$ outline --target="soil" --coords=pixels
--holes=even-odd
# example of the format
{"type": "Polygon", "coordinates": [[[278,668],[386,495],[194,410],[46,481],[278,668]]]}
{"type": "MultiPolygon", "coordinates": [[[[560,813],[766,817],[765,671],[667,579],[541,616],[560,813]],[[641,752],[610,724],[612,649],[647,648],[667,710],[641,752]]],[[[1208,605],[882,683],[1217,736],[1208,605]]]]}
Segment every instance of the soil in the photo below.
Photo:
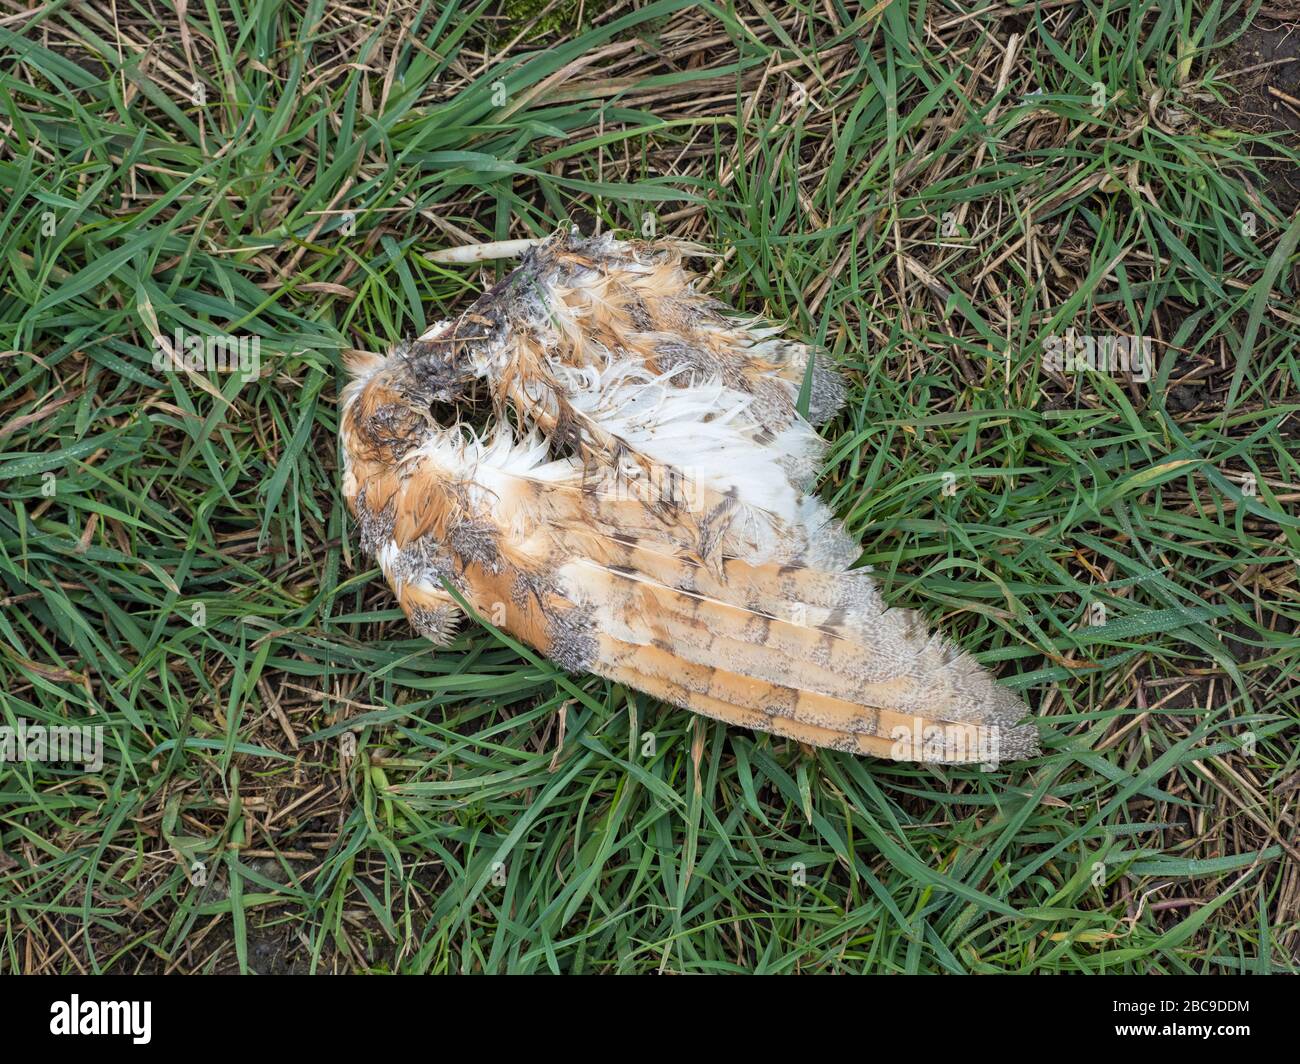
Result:
{"type": "MultiPolygon", "coordinates": [[[[1290,148],[1300,150],[1300,1],[1282,0],[1272,7],[1263,7],[1254,24],[1223,53],[1223,69],[1230,73],[1241,70],[1227,80],[1239,94],[1229,100],[1229,107],[1212,109],[1213,119],[1239,131],[1264,135],[1281,134],[1290,148]]],[[[1259,143],[1252,146],[1270,199],[1289,216],[1300,203],[1300,166],[1280,155],[1271,144],[1259,143]]]]}

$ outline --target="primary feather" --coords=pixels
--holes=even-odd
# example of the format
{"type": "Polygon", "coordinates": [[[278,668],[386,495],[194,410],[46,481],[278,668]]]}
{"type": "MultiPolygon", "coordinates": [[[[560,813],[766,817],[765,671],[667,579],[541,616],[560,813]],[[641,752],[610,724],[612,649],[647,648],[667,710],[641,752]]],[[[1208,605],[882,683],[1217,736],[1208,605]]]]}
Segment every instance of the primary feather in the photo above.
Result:
{"type": "Polygon", "coordinates": [[[454,322],[442,324],[417,343],[357,362],[343,400],[344,495],[357,518],[363,547],[373,553],[416,629],[445,643],[460,615],[448,585],[479,612],[568,670],[592,672],[717,719],[855,753],[934,761],[997,761],[1036,754],[1037,734],[1021,701],[907,610],[888,610],[866,570],[847,571],[859,548],[807,488],[824,445],[794,405],[805,381],[811,381],[815,415],[828,416],[843,398],[838,377],[801,346],[697,293],[681,267],[682,248],[558,235],[454,322]],[[486,380],[500,415],[493,430],[481,435],[437,424],[431,406],[469,376],[486,380]],[[522,436],[511,431],[507,407],[523,425],[522,436]]]}

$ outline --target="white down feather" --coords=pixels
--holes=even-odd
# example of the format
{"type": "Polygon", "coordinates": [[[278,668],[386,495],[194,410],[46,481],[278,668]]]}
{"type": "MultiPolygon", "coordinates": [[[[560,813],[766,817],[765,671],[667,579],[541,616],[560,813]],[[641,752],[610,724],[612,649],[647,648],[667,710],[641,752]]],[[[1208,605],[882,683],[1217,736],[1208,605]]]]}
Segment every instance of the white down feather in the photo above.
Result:
{"type": "Polygon", "coordinates": [[[786,430],[764,442],[762,428],[745,414],[753,398],[716,380],[694,382],[687,388],[673,383],[675,372],[654,375],[639,360],[625,359],[600,367],[553,366],[573,406],[644,455],[681,473],[687,500],[694,484],[725,495],[732,491],[743,506],[762,513],[746,515],[756,555],[786,554],[789,545],[774,542],[775,535],[793,536],[805,543],[811,561],[835,561],[841,567],[856,558],[857,548],[846,558],[843,535],[828,508],[816,497],[806,494],[790,480],[791,463],[815,461],[822,445],[808,424],[796,419],[786,430]],[[762,515],[776,517],[775,526],[762,515]]]}

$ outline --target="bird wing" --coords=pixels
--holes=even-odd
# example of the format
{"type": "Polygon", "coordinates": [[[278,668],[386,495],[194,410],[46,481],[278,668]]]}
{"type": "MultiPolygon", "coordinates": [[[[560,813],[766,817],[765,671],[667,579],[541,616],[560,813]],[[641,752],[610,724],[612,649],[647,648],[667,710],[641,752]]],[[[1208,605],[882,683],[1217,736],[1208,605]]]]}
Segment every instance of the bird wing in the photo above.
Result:
{"type": "Polygon", "coordinates": [[[417,628],[434,638],[445,636],[455,604],[448,584],[481,614],[569,671],[591,672],[716,719],[840,750],[909,760],[983,762],[1029,756],[1037,751],[1036,729],[1018,725],[1026,707],[965,655],[927,633],[915,613],[887,609],[869,575],[725,556],[717,567],[703,564],[694,551],[694,528],[666,521],[610,471],[593,472],[572,458],[553,460],[539,437],[515,442],[504,428],[483,440],[444,430],[393,461],[370,461],[363,449],[351,447],[344,492],[400,603],[417,628]]]}

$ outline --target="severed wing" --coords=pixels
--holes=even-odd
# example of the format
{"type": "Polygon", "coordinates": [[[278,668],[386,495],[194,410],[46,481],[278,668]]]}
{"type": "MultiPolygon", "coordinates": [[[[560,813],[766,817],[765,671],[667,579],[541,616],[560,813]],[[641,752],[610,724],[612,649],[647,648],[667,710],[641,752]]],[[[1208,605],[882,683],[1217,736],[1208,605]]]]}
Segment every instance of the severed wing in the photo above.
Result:
{"type": "Polygon", "coordinates": [[[914,613],[886,608],[869,575],[739,554],[744,536],[729,523],[720,534],[715,564],[706,564],[698,552],[696,523],[665,519],[660,498],[646,498],[616,470],[584,462],[577,454],[557,459],[537,434],[517,441],[503,425],[486,438],[436,425],[402,355],[362,360],[344,397],[340,426],[345,464],[344,495],[360,526],[363,545],[374,554],[414,627],[435,641],[446,641],[459,616],[449,585],[478,611],[567,670],[597,674],[712,718],[838,750],[909,760],[988,763],[1036,754],[1037,729],[1019,723],[1027,708],[973,661],[927,631],[914,613]]]}

